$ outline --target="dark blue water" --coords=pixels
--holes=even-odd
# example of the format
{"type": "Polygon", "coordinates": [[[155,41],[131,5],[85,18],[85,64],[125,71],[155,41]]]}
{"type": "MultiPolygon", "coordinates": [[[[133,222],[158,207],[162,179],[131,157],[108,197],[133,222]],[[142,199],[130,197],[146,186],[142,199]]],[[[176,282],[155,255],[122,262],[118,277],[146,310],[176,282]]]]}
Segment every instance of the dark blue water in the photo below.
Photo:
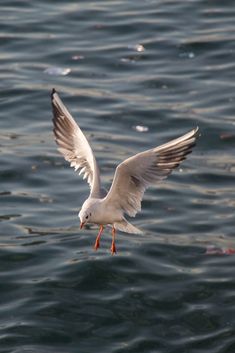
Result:
{"type": "Polygon", "coordinates": [[[234,214],[235,208],[234,176],[235,172],[235,9],[233,1],[162,1],[30,1],[1,1],[0,8],[0,241],[0,353],[90,353],[94,352],[113,353],[235,353],[235,344],[234,214]],[[197,146],[187,160],[164,183],[147,191],[142,205],[143,210],[132,223],[144,230],[144,235],[117,233],[117,256],[111,256],[109,251],[111,239],[110,231],[106,229],[99,251],[94,253],[93,246],[97,232],[95,226],[80,232],[77,214],[89,191],[87,185],[66,163],[56,150],[52,132],[50,93],[52,86],[56,88],[92,144],[102,172],[104,186],[109,187],[117,164],[131,155],[165,142],[186,132],[198,125],[202,134],[197,146]],[[146,132],[140,132],[136,126],[146,127],[146,132]]]}

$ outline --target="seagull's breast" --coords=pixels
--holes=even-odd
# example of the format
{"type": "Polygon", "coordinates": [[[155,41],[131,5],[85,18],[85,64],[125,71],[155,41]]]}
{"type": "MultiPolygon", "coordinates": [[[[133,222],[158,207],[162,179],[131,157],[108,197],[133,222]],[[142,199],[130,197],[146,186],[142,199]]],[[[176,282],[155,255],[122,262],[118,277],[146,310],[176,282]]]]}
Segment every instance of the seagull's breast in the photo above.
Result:
{"type": "Polygon", "coordinates": [[[101,202],[104,200],[100,200],[97,204],[94,212],[92,215],[92,220],[94,223],[101,224],[112,224],[116,222],[121,221],[123,218],[123,212],[121,209],[117,209],[109,205],[108,206],[105,202],[101,202]]]}

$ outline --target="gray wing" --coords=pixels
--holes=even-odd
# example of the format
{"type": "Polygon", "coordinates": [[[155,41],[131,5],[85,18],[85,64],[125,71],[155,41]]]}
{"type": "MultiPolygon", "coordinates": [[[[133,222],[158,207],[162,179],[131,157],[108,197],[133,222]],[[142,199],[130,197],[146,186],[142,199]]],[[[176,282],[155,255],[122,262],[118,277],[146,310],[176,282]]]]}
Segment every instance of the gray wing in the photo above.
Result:
{"type": "Polygon", "coordinates": [[[53,114],[53,119],[55,140],[58,145],[58,149],[64,157],[66,161],[70,162],[70,166],[75,168],[75,171],[80,170],[79,174],[84,174],[83,179],[87,179],[90,186],[92,197],[100,197],[100,179],[99,170],[91,148],[85,136],[67,109],[64,105],[55,89],[52,89],[51,98],[53,114]]]}
{"type": "Polygon", "coordinates": [[[158,147],[145,151],[127,159],[117,166],[112,185],[105,199],[106,204],[116,208],[121,209],[130,216],[134,217],[137,212],[141,210],[141,202],[145,191],[147,187],[164,179],[182,162],[191,151],[198,135],[198,128],[195,129],[180,137],[158,147]]]}

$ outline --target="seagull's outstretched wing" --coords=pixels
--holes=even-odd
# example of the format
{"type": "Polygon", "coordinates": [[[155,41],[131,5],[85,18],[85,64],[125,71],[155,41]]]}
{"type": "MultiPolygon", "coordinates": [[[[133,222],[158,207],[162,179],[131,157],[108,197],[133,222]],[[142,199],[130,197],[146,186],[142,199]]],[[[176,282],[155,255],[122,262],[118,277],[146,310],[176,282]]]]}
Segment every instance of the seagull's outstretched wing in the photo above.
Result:
{"type": "Polygon", "coordinates": [[[147,187],[160,181],[168,176],[186,157],[186,155],[190,153],[195,143],[198,133],[198,128],[195,129],[180,137],[158,147],[145,151],[127,159],[117,166],[112,185],[105,199],[105,202],[107,206],[118,208],[123,210],[123,212],[133,217],[141,210],[141,202],[145,191],[147,187]]]}
{"type": "Polygon", "coordinates": [[[58,94],[54,88],[51,94],[51,99],[54,118],[53,119],[55,140],[58,145],[58,149],[62,154],[67,161],[70,162],[70,166],[75,168],[75,172],[76,171],[81,168],[79,174],[85,173],[83,179],[87,179],[91,189],[91,196],[96,197],[100,197],[100,179],[99,170],[94,156],[91,148],[86,138],[77,124],[67,109],[62,102],[58,94]]]}

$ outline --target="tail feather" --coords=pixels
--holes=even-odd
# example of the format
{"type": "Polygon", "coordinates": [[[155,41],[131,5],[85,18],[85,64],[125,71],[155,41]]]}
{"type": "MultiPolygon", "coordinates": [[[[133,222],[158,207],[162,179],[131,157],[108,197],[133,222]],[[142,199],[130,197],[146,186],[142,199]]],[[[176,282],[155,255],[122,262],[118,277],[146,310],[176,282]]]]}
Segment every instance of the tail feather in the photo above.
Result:
{"type": "Polygon", "coordinates": [[[114,228],[123,232],[137,234],[143,234],[143,232],[141,230],[134,226],[125,219],[122,220],[124,221],[114,223],[114,228]]]}

